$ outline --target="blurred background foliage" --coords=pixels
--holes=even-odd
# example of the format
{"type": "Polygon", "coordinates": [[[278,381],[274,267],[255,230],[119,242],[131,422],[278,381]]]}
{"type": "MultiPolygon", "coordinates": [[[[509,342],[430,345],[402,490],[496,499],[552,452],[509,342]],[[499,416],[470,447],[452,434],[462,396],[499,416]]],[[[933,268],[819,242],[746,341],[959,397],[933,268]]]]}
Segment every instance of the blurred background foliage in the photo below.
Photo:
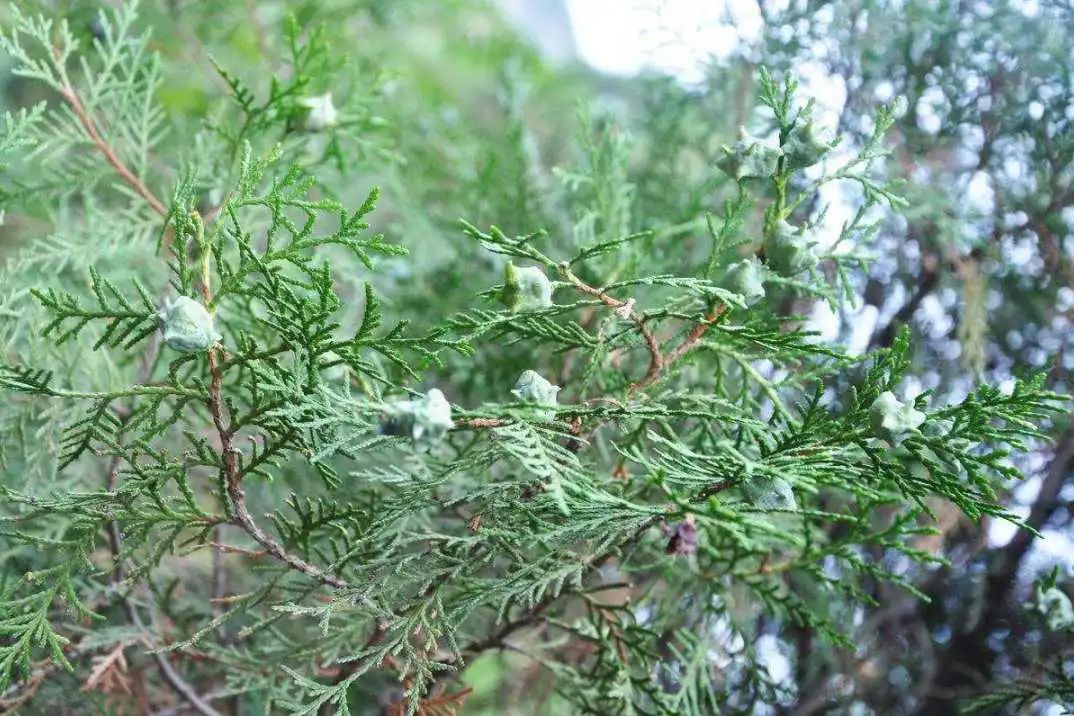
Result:
{"type": "MultiPolygon", "coordinates": [[[[788,308],[810,316],[813,329],[862,353],[890,344],[902,324],[912,328],[917,387],[935,389],[940,399],[960,399],[982,377],[1001,383],[1032,369],[1047,369],[1054,390],[1070,392],[1074,353],[1074,7],[1069,0],[868,0],[714,3],[722,29],[712,46],[688,46],[688,72],[602,73],[584,61],[592,27],[577,24],[581,3],[558,0],[329,0],[143,1],[142,23],[154,28],[153,48],[166,58],[159,99],[170,117],[170,141],[180,142],[213,121],[226,87],[213,66],[285,69],[285,23],[290,12],[304,28],[320,25],[333,51],[331,89],[352,130],[311,144],[310,160],[331,157],[346,204],[358,205],[372,184],[382,187],[376,227],[412,252],[377,279],[392,316],[443,316],[472,307],[474,293],[498,282],[503,266],[458,232],[459,217],[516,235],[544,228],[564,247],[653,227],[662,240],[638,243],[635,260],[664,264],[703,256],[707,240],[696,216],[718,211],[734,187],[714,165],[719,147],[754,115],[759,66],[800,76],[826,127],[848,136],[840,150],[850,152],[868,137],[876,104],[902,97],[906,108],[890,136],[889,176],[905,179],[906,212],[885,222],[870,248],[877,258],[854,286],[861,300],[839,312],[802,298],[788,308]]],[[[1021,464],[1028,477],[1006,499],[1044,539],[992,522],[971,523],[950,508],[936,508],[942,533],[923,546],[950,560],[950,566],[906,574],[932,599],[929,604],[895,591],[875,595],[884,608],[861,616],[855,650],[831,648],[806,629],[759,623],[757,632],[773,678],[791,683],[797,698],[779,713],[953,714],[952,696],[1039,675],[1041,658],[1069,645],[1039,629],[1023,608],[1034,578],[1057,563],[1069,573],[1074,556],[1074,428],[1060,423],[1053,444],[1021,464]]],[[[465,672],[473,692],[465,713],[563,713],[540,666],[509,654],[484,657],[465,672]]],[[[462,403],[514,378],[518,362],[477,358],[447,363],[443,377],[462,403]]],[[[67,17],[74,33],[90,41],[102,1],[28,0],[18,5],[67,17]]],[[[823,212],[834,234],[858,198],[842,186],[800,210],[804,216],[823,212]]],[[[2,104],[17,108],[47,98],[41,87],[19,80],[0,66],[2,104]]],[[[0,260],[16,256],[33,212],[0,226],[0,260]]],[[[653,34],[692,3],[622,3],[644,6],[653,34]]],[[[44,687],[35,704],[75,712],[62,678],[44,687]]],[[[679,43],[690,41],[669,31],[647,45],[656,64],[679,43]]],[[[1043,713],[1059,708],[1056,702],[1026,707],[1043,713]]],[[[92,693],[85,706],[110,709],[92,693]]],[[[355,276],[349,290],[356,293],[367,276],[355,276]]],[[[606,3],[603,12],[614,16],[619,3],[606,3]]]]}

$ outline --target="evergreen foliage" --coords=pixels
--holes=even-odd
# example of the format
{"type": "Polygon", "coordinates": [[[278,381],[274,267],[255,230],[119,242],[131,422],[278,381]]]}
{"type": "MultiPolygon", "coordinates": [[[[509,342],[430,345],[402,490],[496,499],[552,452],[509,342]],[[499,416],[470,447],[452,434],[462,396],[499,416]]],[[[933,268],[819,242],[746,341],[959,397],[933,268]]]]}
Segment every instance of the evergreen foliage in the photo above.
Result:
{"type": "MultiPolygon", "coordinates": [[[[0,44],[15,75],[47,89],[43,102],[3,116],[0,149],[6,164],[0,207],[25,230],[27,246],[0,270],[0,386],[6,398],[0,410],[0,693],[8,700],[48,671],[103,652],[151,659],[177,697],[204,714],[222,713],[228,699],[259,713],[371,713],[382,698],[399,713],[455,713],[467,697],[467,668],[492,651],[523,654],[554,674],[560,712],[602,714],[742,713],[797,697],[769,673],[755,638],[770,625],[811,630],[838,646],[853,646],[852,623],[877,602],[875,585],[884,581],[924,598],[905,571],[943,561],[921,545],[937,504],[952,504],[968,518],[1019,521],[997,494],[1022,476],[1015,457],[1041,441],[1066,400],[1033,375],[1004,390],[985,383],[952,404],[904,392],[910,366],[909,332],[863,358],[820,341],[793,312],[797,301],[852,302],[877,227],[908,204],[885,170],[885,135],[899,115],[896,106],[877,107],[870,135],[836,163],[793,76],[760,75],[759,109],[739,143],[721,142],[698,186],[663,186],[664,197],[632,167],[629,133],[583,109],[577,160],[556,177],[536,176],[525,120],[505,90],[509,143],[474,176],[433,167],[475,147],[454,145],[447,125],[422,146],[374,68],[346,60],[332,31],[293,17],[284,21],[273,75],[215,58],[216,83],[200,119],[160,103],[170,58],[159,58],[135,3],[98,15],[92,39],[39,13],[14,9],[0,44]],[[824,235],[817,192],[831,182],[860,187],[860,205],[836,236],[824,235]],[[169,307],[182,298],[212,318],[193,339],[164,340],[169,307]],[[897,394],[906,400],[898,430],[872,416],[897,394]],[[443,231],[447,247],[410,246],[414,228],[443,231]],[[427,165],[464,197],[456,202],[421,176],[427,165]],[[727,274],[742,261],[758,274],[746,282],[727,274]],[[326,93],[340,102],[338,118],[324,119],[326,93]],[[422,264],[450,277],[442,292],[422,264]]],[[[1025,699],[1028,686],[1014,685],[1008,699],[1025,699]]]]}

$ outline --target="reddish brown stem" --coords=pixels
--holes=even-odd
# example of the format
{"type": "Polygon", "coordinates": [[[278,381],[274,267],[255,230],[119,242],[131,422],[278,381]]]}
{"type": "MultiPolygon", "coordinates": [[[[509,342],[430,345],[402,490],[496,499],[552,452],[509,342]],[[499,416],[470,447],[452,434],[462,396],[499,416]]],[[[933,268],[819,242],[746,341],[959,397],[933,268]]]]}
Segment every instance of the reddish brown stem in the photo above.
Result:
{"type": "Polygon", "coordinates": [[[577,290],[593,296],[622,315],[635,323],[646,344],[650,359],[649,365],[645,376],[640,383],[648,384],[655,380],[663,368],[664,360],[657,340],[645,322],[646,318],[633,309],[633,301],[622,301],[606,294],[603,290],[589,285],[584,282],[566,267],[561,267],[563,274],[577,290]]]}
{"type": "Polygon", "coordinates": [[[348,587],[347,581],[324,571],[286,551],[280,543],[261,529],[249,512],[245,502],[245,496],[238,473],[234,449],[229,446],[229,457],[225,456],[225,468],[228,492],[234,511],[234,522],[264,548],[266,553],[292,568],[309,576],[322,584],[340,589],[348,587]]]}
{"type": "MultiPolygon", "coordinates": [[[[724,314],[727,310],[727,305],[721,305],[702,321],[694,326],[681,344],[663,356],[661,363],[661,369],[674,363],[695,347],[707,332],[724,314]]],[[[645,388],[656,380],[660,374],[660,369],[654,373],[651,369],[642,380],[632,386],[633,390],[645,388]]]]}
{"type": "Polygon", "coordinates": [[[649,365],[644,376],[630,386],[630,392],[638,391],[654,383],[660,376],[666,367],[678,360],[698,344],[707,331],[728,311],[727,305],[720,305],[702,321],[695,325],[681,344],[666,354],[663,353],[659,342],[646,324],[646,317],[633,309],[634,301],[622,301],[606,294],[604,290],[588,285],[575,275],[565,264],[560,264],[560,271],[578,291],[593,296],[625,318],[634,322],[642,336],[649,354],[649,365]]]}
{"type": "Polygon", "coordinates": [[[676,361],[698,344],[698,343],[705,334],[724,314],[727,310],[727,305],[721,305],[711,313],[701,322],[694,326],[685,340],[665,357],[665,364],[670,364],[676,361]]]}
{"type": "Polygon", "coordinates": [[[508,424],[509,421],[497,418],[471,418],[458,420],[455,424],[457,428],[468,428],[477,429],[501,427],[508,424]]]}
{"type": "MultiPolygon", "coordinates": [[[[209,406],[211,418],[220,439],[223,476],[233,511],[233,522],[240,527],[262,547],[268,555],[328,586],[342,589],[348,586],[346,581],[322,570],[300,558],[287,552],[281,544],[258,525],[247,507],[242,482],[242,476],[238,461],[239,451],[234,444],[234,431],[230,426],[222,396],[222,371],[219,346],[213,346],[208,353],[210,375],[209,406]]],[[[208,261],[203,256],[202,296],[206,306],[212,305],[213,295],[208,273],[208,261]]]]}
{"type": "Polygon", "coordinates": [[[128,185],[159,215],[166,216],[168,212],[167,208],[129,168],[122,161],[101,134],[94,120],[85,107],[77,93],[71,85],[65,85],[60,92],[69,105],[88,136],[113,168],[128,185]]]}
{"type": "MultiPolygon", "coordinates": [[[[234,514],[233,521],[239,526],[274,558],[326,585],[337,588],[346,588],[347,582],[318,568],[296,556],[287,552],[279,542],[259,527],[247,508],[238,461],[239,450],[233,444],[234,435],[227,423],[221,392],[222,376],[219,361],[219,348],[215,347],[210,350],[208,357],[211,376],[209,406],[212,419],[221,443],[222,468],[234,514]]],[[[207,304],[211,302],[212,296],[210,288],[207,283],[203,285],[203,295],[207,304]]]]}

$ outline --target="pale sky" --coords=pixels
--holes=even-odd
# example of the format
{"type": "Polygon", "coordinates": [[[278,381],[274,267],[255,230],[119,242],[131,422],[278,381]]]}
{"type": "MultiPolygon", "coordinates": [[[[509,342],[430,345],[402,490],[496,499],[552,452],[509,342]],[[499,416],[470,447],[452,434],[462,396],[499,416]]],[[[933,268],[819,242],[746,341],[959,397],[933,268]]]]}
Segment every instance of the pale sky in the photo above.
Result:
{"type": "Polygon", "coordinates": [[[647,68],[674,75],[688,83],[701,79],[705,61],[728,56],[741,39],[756,40],[762,28],[762,19],[756,3],[751,0],[622,0],[616,4],[603,0],[568,0],[568,9],[579,53],[587,63],[605,72],[617,74],[632,74],[647,68]]]}

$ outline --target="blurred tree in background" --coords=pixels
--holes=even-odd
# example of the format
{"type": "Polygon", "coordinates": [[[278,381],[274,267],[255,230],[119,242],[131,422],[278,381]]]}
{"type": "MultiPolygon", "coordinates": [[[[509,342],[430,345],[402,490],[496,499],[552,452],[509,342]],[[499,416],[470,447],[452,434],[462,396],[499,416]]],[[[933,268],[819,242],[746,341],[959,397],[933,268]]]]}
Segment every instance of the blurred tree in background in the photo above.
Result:
{"type": "MultiPolygon", "coordinates": [[[[842,141],[821,164],[789,175],[787,222],[811,226],[868,263],[825,262],[822,280],[765,284],[774,315],[740,323],[751,338],[721,337],[742,365],[692,357],[671,382],[683,395],[733,392],[741,369],[741,401],[786,441],[813,428],[809,419],[779,423],[777,390],[792,406],[823,382],[823,403],[838,412],[880,383],[867,368],[910,363],[898,395],[996,417],[974,402],[981,383],[1012,389],[1018,379],[1043,371],[1042,389],[1069,394],[1074,363],[1074,6],[1068,0],[759,2],[761,32],[704,61],[702,79],[601,75],[574,59],[560,2],[321,0],[215,3],[143,0],[130,35],[153,29],[144,54],[159,53],[159,80],[122,82],[130,95],[102,93],[97,101],[148,133],[115,134],[122,156],[168,206],[188,206],[207,223],[233,200],[236,172],[280,142],[284,160],[316,175],[313,195],[355,210],[376,185],[381,199],[367,221],[410,255],[372,243],[369,271],[332,253],[333,289],[343,299],[334,322],[364,332],[373,291],[387,319],[410,321],[393,357],[345,356],[325,373],[378,401],[400,385],[442,388],[457,406],[499,401],[525,368],[548,366],[563,405],[622,396],[645,348],[612,320],[632,306],[580,305],[570,319],[589,339],[535,322],[516,329],[489,308],[509,253],[534,258],[505,238],[545,231],[535,245],[557,260],[578,256],[578,278],[655,310],[663,322],[705,316],[714,299],[665,295],[658,276],[710,280],[714,265],[771,233],[766,189],[743,190],[719,167],[740,126],[786,138],[773,123],[762,72],[802,78],[799,99],[817,98],[813,122],[842,141]],[[892,123],[880,140],[892,155],[863,182],[827,181],[830,169],[868,150],[885,115],[892,123]],[[294,101],[330,91],[339,110],[338,131],[305,133],[294,101]],[[850,354],[826,365],[798,340],[796,316],[850,354]],[[130,103],[147,85],[160,113],[130,103]],[[894,209],[879,193],[898,186],[894,209]],[[857,300],[828,300],[833,287],[857,300]]],[[[608,494],[650,505],[678,504],[681,520],[639,517],[608,497],[607,513],[567,537],[626,534],[614,554],[579,550],[612,588],[517,607],[479,639],[457,681],[440,676],[421,713],[635,713],[949,714],[967,706],[1002,714],[1074,707],[1074,631],[1050,628],[1027,604],[1055,564],[1055,590],[1074,590],[1074,430],[1065,411],[1054,422],[1031,419],[1053,437],[1012,458],[1024,480],[990,480],[996,499],[1030,527],[1016,530],[984,496],[962,505],[941,487],[914,494],[928,511],[899,524],[910,498],[902,488],[866,504],[891,535],[825,516],[850,511],[847,488],[817,466],[786,467],[799,500],[817,514],[799,524],[714,500],[694,513],[679,478],[723,467],[696,452],[728,450],[707,427],[680,424],[684,407],[656,393],[628,419],[580,410],[555,416],[576,432],[533,431],[538,449],[583,452],[578,431],[584,423],[608,494]],[[512,628],[531,626],[548,609],[546,630],[523,639],[512,628]],[[840,578],[852,584],[853,594],[825,590],[840,578]],[[799,526],[804,544],[786,551],[799,526]]],[[[335,657],[372,654],[395,634],[391,612],[370,633],[362,606],[315,593],[316,583],[286,578],[230,523],[192,540],[122,534],[135,549],[93,539],[88,561],[100,568],[109,549],[126,557],[130,574],[71,578],[87,609],[61,594],[50,617],[77,646],[70,675],[42,650],[0,695],[0,713],[213,713],[333,713],[406,713],[391,667],[347,691],[356,669],[335,657]]],[[[88,295],[87,265],[114,277],[127,267],[154,293],[170,276],[152,248],[197,229],[142,209],[106,207],[93,189],[114,182],[114,166],[91,159],[93,138],[57,125],[65,140],[35,145],[6,124],[0,241],[0,361],[50,370],[107,393],[143,369],[76,338],[77,351],[35,340],[46,322],[30,291],[47,285],[88,295]]],[[[107,437],[88,437],[65,470],[70,406],[19,394],[0,416],[0,479],[6,512],[0,525],[0,597],[9,602],[0,663],[10,654],[27,572],[48,584],[51,552],[116,511],[98,493],[114,489],[121,454],[107,437]],[[56,491],[98,495],[74,503],[50,497],[56,491]]],[[[356,537],[411,486],[382,466],[343,480],[349,513],[296,499],[314,494],[304,456],[323,448],[289,436],[280,443],[298,455],[248,490],[287,549],[314,564],[333,565],[348,548],[375,563],[356,537]]],[[[493,521],[534,494],[502,476],[501,497],[480,486],[454,505],[456,526],[400,516],[393,549],[410,540],[408,518],[444,542],[450,561],[398,565],[416,606],[478,555],[467,551],[481,535],[518,547],[493,521]]],[[[0,8],[0,27],[10,35],[16,14],[63,18],[84,48],[111,38],[99,12],[120,3],[29,0],[0,8]]],[[[492,465],[465,430],[452,438],[453,459],[397,458],[405,469],[431,478],[492,465]]],[[[18,62],[0,53],[5,110],[59,102],[55,90],[11,71],[18,62]]],[[[523,547],[496,564],[522,582],[550,566],[523,547]]],[[[509,523],[558,546],[555,507],[509,523]]],[[[170,368],[151,353],[144,376],[197,381],[192,363],[170,368]]],[[[732,451],[769,447],[742,425],[732,451]]],[[[338,418],[329,407],[311,406],[303,426],[338,418]]],[[[476,421],[518,418],[507,409],[463,416],[476,421]]],[[[415,637],[438,622],[434,607],[413,627],[415,637]]],[[[209,249],[191,238],[190,265],[209,249]]],[[[116,77],[136,72],[117,52],[116,77]]],[[[353,582],[375,579],[354,565],[353,582]]],[[[5,387],[27,390],[21,373],[5,387]]],[[[597,504],[580,501],[573,520],[597,504]]]]}
{"type": "MultiPolygon", "coordinates": [[[[764,45],[754,50],[769,63],[782,54],[784,68],[815,61],[834,77],[847,98],[838,114],[841,128],[859,136],[869,131],[867,109],[879,98],[905,96],[908,110],[897,126],[894,167],[905,180],[910,207],[899,222],[878,236],[879,258],[861,289],[867,306],[856,316],[877,322],[864,344],[871,349],[889,344],[901,324],[914,327],[916,360],[925,384],[947,394],[960,395],[977,379],[1006,380],[1028,366],[1047,370],[1054,386],[1069,390],[1074,336],[1074,57],[1068,38],[1074,23],[1074,7],[1068,2],[827,3],[767,17],[764,45]]],[[[914,579],[932,599],[931,603],[893,604],[868,620],[867,644],[857,664],[836,666],[834,672],[851,676],[861,698],[878,712],[952,713],[955,697],[975,690],[989,693],[1016,675],[1039,678],[1042,665],[1051,669],[1071,637],[1043,632],[1024,608],[1033,578],[1057,562],[1070,573],[1074,519],[1074,430],[1060,422],[1052,451],[1033,457],[1026,467],[1030,479],[1006,498],[1046,540],[1037,542],[1029,531],[998,530],[988,519],[976,525],[953,515],[939,518],[945,529],[935,548],[951,560],[950,566],[914,579]]],[[[814,695],[812,706],[822,710],[835,678],[831,667],[800,667],[798,677],[814,695]]],[[[810,653],[810,635],[797,638],[798,653],[810,653]]]]}

